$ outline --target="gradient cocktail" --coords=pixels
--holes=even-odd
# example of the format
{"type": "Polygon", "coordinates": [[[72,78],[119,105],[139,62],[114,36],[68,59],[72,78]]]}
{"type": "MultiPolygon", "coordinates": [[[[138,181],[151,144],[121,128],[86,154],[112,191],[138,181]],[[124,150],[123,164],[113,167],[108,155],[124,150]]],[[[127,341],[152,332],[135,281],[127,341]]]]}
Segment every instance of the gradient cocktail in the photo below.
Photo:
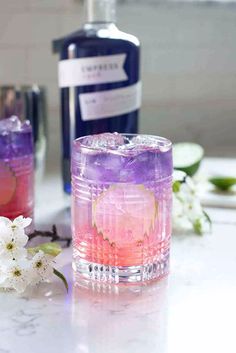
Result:
{"type": "Polygon", "coordinates": [[[33,185],[34,181],[33,174],[34,169],[33,162],[33,151],[32,130],[29,122],[20,123],[22,122],[16,117],[0,120],[0,216],[8,217],[8,218],[13,219],[20,215],[27,217],[33,217],[33,185]]]}
{"type": "Polygon", "coordinates": [[[168,273],[169,261],[169,250],[171,230],[172,160],[171,142],[164,138],[146,135],[124,135],[106,133],[102,134],[83,137],[74,141],[72,156],[72,218],[74,270],[86,278],[112,283],[146,281],[162,277],[168,273]]]}

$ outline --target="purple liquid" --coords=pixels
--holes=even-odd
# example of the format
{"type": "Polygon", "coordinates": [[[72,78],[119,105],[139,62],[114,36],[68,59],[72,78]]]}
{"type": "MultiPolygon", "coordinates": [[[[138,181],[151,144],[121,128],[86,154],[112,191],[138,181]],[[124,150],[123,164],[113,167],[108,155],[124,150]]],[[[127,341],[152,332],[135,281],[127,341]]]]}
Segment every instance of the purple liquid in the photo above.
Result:
{"type": "MultiPolygon", "coordinates": [[[[91,141],[95,141],[93,137],[87,137],[81,140],[81,144],[78,140],[74,144],[75,151],[80,149],[82,146],[86,146],[90,149],[90,153],[82,155],[74,153],[77,162],[84,166],[79,171],[81,177],[93,181],[95,180],[101,182],[129,182],[137,184],[155,180],[160,180],[169,177],[172,172],[172,152],[170,148],[167,150],[165,146],[161,146],[164,140],[162,141],[154,137],[149,143],[154,143],[153,146],[144,145],[137,141],[132,145],[132,138],[126,141],[127,145],[123,143],[123,139],[119,141],[121,146],[119,147],[115,145],[115,139],[122,135],[108,134],[97,135],[98,140],[106,136],[110,139],[110,146],[107,147],[103,146],[99,151],[99,142],[97,142],[98,149],[92,148],[91,141]],[[165,153],[162,149],[166,149],[165,153]]],[[[74,173],[78,172],[77,168],[78,164],[76,163],[72,168],[72,172],[74,173]]],[[[147,138],[152,139],[152,137],[147,138]]]]}
{"type": "Polygon", "coordinates": [[[32,132],[31,124],[27,121],[22,124],[19,119],[15,115],[13,117],[1,120],[0,121],[0,158],[9,159],[18,157],[33,154],[32,132]]]}

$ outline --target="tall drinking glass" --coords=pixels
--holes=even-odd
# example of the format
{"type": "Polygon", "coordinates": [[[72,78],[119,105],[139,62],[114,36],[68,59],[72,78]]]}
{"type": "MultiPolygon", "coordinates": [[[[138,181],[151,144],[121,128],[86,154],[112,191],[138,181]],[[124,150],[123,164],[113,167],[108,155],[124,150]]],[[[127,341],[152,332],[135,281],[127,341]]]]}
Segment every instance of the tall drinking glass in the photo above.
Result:
{"type": "Polygon", "coordinates": [[[74,141],[72,157],[72,221],[73,243],[73,267],[76,275],[81,275],[85,278],[109,283],[132,282],[144,282],[162,277],[168,274],[169,264],[169,252],[171,231],[172,159],[172,149],[171,142],[165,138],[146,135],[126,135],[107,133],[82,137],[74,141]]]}
{"type": "Polygon", "coordinates": [[[34,149],[36,177],[40,179],[43,175],[45,168],[46,147],[47,141],[47,91],[45,87],[34,84],[35,85],[0,85],[0,120],[16,116],[23,122],[29,120],[31,124],[34,145],[34,149]]]}
{"type": "Polygon", "coordinates": [[[34,173],[33,146],[32,131],[30,123],[26,121],[23,123],[16,117],[12,117],[0,121],[0,216],[8,217],[8,218],[13,219],[20,215],[33,218],[33,203],[34,173]]]}

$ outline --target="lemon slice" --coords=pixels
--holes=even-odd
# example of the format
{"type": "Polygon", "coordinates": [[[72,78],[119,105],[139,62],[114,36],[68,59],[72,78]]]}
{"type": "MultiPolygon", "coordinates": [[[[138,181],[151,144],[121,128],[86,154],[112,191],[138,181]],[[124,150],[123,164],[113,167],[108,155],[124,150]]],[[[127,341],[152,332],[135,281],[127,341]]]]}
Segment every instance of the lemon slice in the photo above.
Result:
{"type": "Polygon", "coordinates": [[[173,145],[173,161],[174,169],[180,170],[186,173],[187,175],[192,176],[196,173],[199,168],[199,167],[204,155],[204,150],[200,145],[193,143],[188,142],[184,142],[182,143],[177,143],[173,145]]]}
{"type": "Polygon", "coordinates": [[[2,206],[8,204],[11,200],[15,192],[16,188],[16,177],[14,173],[10,167],[4,162],[0,160],[0,206],[2,206]]]}
{"type": "Polygon", "coordinates": [[[157,215],[157,202],[154,193],[147,189],[143,185],[129,184],[118,184],[120,185],[111,186],[94,201],[92,209],[93,223],[99,233],[113,245],[122,246],[126,246],[135,242],[142,242],[145,235],[148,236],[154,225],[157,215]]]}

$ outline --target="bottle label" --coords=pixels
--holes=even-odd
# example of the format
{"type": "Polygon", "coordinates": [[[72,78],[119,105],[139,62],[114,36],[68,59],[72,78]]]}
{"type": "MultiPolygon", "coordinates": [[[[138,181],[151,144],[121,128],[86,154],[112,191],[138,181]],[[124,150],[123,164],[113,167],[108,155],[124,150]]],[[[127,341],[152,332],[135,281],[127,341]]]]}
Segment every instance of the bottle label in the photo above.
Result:
{"type": "Polygon", "coordinates": [[[93,57],[73,59],[63,60],[59,62],[58,74],[59,78],[59,87],[63,88],[67,87],[71,87],[89,85],[104,83],[126,81],[128,77],[124,69],[124,65],[126,58],[127,54],[116,54],[118,55],[97,56],[93,57]]]}
{"type": "Polygon", "coordinates": [[[83,121],[87,121],[105,118],[112,117],[129,113],[136,110],[140,108],[141,104],[141,83],[140,81],[135,84],[127,87],[109,90],[92,93],[84,93],[79,95],[79,99],[81,112],[81,117],[83,121]]]}

